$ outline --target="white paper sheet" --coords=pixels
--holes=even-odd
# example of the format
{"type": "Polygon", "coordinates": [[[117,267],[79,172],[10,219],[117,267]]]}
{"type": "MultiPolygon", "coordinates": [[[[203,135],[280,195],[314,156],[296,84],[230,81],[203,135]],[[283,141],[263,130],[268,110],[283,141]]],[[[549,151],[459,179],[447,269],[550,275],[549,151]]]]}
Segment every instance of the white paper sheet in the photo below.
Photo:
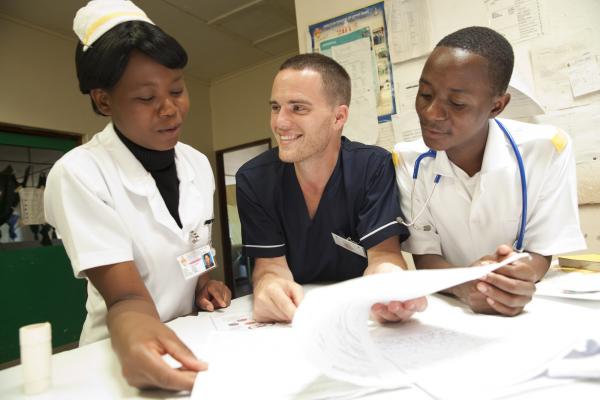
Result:
{"type": "Polygon", "coordinates": [[[574,97],[582,96],[600,90],[600,67],[598,63],[597,58],[594,54],[588,53],[571,61],[567,66],[569,79],[574,97]]]}
{"type": "Polygon", "coordinates": [[[390,54],[392,63],[401,62],[427,54],[431,49],[431,35],[430,16],[428,6],[428,2],[423,0],[392,0],[389,4],[388,25],[390,28],[390,33],[388,36],[390,44],[390,54]]]}
{"type": "Polygon", "coordinates": [[[414,319],[402,325],[382,327],[373,332],[372,338],[379,352],[396,365],[398,369],[406,372],[419,388],[439,399],[474,399],[493,398],[504,393],[513,386],[545,373],[551,363],[569,353],[579,340],[577,315],[568,315],[562,304],[539,307],[542,300],[527,306],[530,311],[513,318],[487,315],[475,315],[457,307],[449,307],[440,298],[430,298],[429,311],[418,314],[414,319]],[[557,326],[557,316],[560,316],[561,326],[557,326]],[[445,312],[435,312],[442,308],[445,312]]]}
{"type": "Polygon", "coordinates": [[[304,353],[314,366],[331,378],[348,381],[367,386],[397,387],[408,384],[410,380],[405,372],[401,371],[375,349],[367,328],[367,323],[371,306],[376,303],[394,300],[402,301],[421,297],[461,283],[479,278],[501,266],[528,255],[524,254],[516,254],[501,263],[478,267],[409,271],[387,274],[377,274],[359,278],[313,290],[307,294],[294,316],[293,325],[304,353]]]}
{"type": "Polygon", "coordinates": [[[413,111],[402,112],[392,116],[392,121],[396,143],[413,141],[421,138],[422,136],[420,124],[416,111],[412,110],[413,111]]]}
{"type": "Polygon", "coordinates": [[[583,300],[600,301],[600,272],[562,272],[558,269],[552,268],[544,279],[536,285],[536,296],[545,296],[583,300]]]}
{"type": "Polygon", "coordinates": [[[247,313],[235,313],[211,314],[210,318],[216,330],[223,331],[246,331],[260,329],[267,329],[275,327],[290,327],[286,324],[277,324],[273,322],[263,323],[255,321],[251,312],[247,313]]]}
{"type": "Polygon", "coordinates": [[[388,151],[392,151],[395,144],[396,143],[394,133],[392,122],[385,122],[379,124],[379,133],[376,145],[388,150],[388,151]]]}
{"type": "Polygon", "coordinates": [[[209,364],[208,370],[198,374],[191,397],[198,400],[213,399],[249,399],[280,400],[284,399],[303,400],[336,399],[341,400],[359,397],[368,393],[379,391],[377,387],[364,387],[343,381],[336,381],[323,375],[305,360],[301,349],[297,344],[296,336],[292,329],[272,329],[241,332],[221,331],[212,334],[206,346],[204,358],[209,364]]]}
{"type": "Polygon", "coordinates": [[[415,102],[418,91],[419,85],[419,80],[418,78],[414,80],[409,80],[399,81],[396,85],[395,92],[396,90],[396,96],[398,107],[398,113],[402,112],[415,111],[415,102]]]}
{"type": "Polygon", "coordinates": [[[598,43],[589,43],[593,34],[593,30],[587,29],[565,36],[550,36],[537,41],[531,48],[531,59],[537,93],[541,102],[547,110],[558,110],[589,103],[585,98],[575,101],[569,75],[569,66],[585,55],[597,51],[598,43]]]}
{"type": "Polygon", "coordinates": [[[501,33],[512,43],[516,43],[534,38],[542,34],[542,29],[540,15],[539,5],[537,0],[485,0],[488,7],[490,26],[493,29],[501,33]]]}
{"type": "Polygon", "coordinates": [[[469,280],[481,277],[500,265],[494,264],[488,266],[442,270],[425,270],[374,275],[308,291],[296,314],[292,329],[264,329],[240,331],[215,331],[203,348],[203,359],[209,362],[209,370],[198,374],[191,399],[234,398],[286,399],[352,399],[381,391],[396,390],[389,398],[402,398],[404,389],[417,388],[434,399],[484,399],[522,392],[528,388],[554,386],[564,381],[527,379],[552,374],[595,374],[597,370],[593,363],[598,353],[600,323],[593,310],[575,308],[548,300],[536,298],[521,315],[512,318],[475,314],[455,304],[456,300],[430,296],[428,309],[404,323],[380,325],[367,321],[370,305],[380,301],[409,299],[469,280]],[[563,364],[554,362],[573,350],[590,357],[578,363],[571,358],[563,364]],[[315,357],[314,350],[323,353],[323,357],[315,357]],[[236,384],[230,384],[233,375],[236,384]]]}
{"type": "Polygon", "coordinates": [[[367,144],[375,144],[378,136],[378,130],[377,103],[375,90],[377,86],[373,80],[374,74],[372,55],[369,37],[332,47],[332,57],[344,67],[350,76],[352,84],[352,96],[349,111],[349,118],[344,127],[343,134],[350,139],[367,144]]]}

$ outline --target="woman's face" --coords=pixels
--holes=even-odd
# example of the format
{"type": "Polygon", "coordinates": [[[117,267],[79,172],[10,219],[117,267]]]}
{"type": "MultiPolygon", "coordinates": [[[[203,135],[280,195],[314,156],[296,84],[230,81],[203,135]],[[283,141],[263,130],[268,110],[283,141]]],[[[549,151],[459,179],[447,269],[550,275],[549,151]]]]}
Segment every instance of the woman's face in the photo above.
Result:
{"type": "Polygon", "coordinates": [[[156,150],[169,150],[175,146],[179,138],[184,119],[189,109],[189,98],[181,69],[170,69],[158,63],[141,52],[133,51],[122,77],[113,88],[107,91],[102,89],[94,89],[91,94],[101,112],[110,116],[117,127],[128,139],[145,148],[156,150]]]}

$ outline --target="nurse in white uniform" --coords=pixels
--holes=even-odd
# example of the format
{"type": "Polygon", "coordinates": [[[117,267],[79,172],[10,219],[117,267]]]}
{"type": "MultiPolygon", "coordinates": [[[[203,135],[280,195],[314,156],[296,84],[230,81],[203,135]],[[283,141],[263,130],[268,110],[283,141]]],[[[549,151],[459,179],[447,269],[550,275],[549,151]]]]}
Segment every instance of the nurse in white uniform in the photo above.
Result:
{"type": "Polygon", "coordinates": [[[68,153],[57,162],[49,174],[45,195],[46,218],[61,236],[76,276],[88,279],[87,316],[79,343],[85,344],[109,337],[121,362],[124,376],[131,385],[138,387],[159,387],[176,390],[191,390],[197,372],[206,368],[163,322],[190,313],[197,307],[210,311],[230,304],[230,290],[221,282],[210,280],[205,272],[215,265],[205,265],[202,255],[211,252],[214,181],[209,162],[203,154],[178,141],[183,121],[189,109],[189,100],[183,76],[187,55],[177,41],[154,25],[142,11],[129,1],[93,0],[76,14],[74,28],[80,39],[76,54],[76,65],[81,92],[90,95],[94,112],[111,118],[111,122],[89,142],[68,153]],[[172,369],[161,358],[168,353],[183,365],[183,369],[172,369]]]}
{"type": "Polygon", "coordinates": [[[514,59],[511,46],[501,35],[488,28],[472,27],[460,30],[443,38],[427,60],[420,79],[416,105],[424,139],[395,145],[394,154],[405,224],[409,226],[411,235],[403,244],[403,250],[413,253],[417,268],[437,268],[460,267],[501,260],[514,250],[530,252],[532,259],[517,262],[489,274],[486,278],[451,288],[447,292],[461,299],[477,312],[515,315],[521,312],[535,291],[535,285],[546,273],[552,255],[584,249],[586,244],[579,228],[575,168],[571,140],[563,131],[551,126],[540,126],[496,118],[510,101],[510,95],[506,91],[512,71],[514,59]]]}

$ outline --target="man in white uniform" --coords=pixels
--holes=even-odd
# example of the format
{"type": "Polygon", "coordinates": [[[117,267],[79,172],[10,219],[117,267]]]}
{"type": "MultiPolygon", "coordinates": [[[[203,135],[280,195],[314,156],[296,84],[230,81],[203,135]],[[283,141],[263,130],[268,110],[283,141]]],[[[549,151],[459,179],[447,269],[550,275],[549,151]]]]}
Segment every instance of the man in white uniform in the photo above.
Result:
{"type": "Polygon", "coordinates": [[[551,126],[532,125],[504,119],[494,120],[504,109],[511,97],[506,91],[513,68],[514,58],[511,46],[500,34],[488,28],[470,27],[452,33],[440,41],[429,57],[422,72],[415,105],[420,121],[423,139],[396,145],[394,155],[405,223],[410,226],[410,237],[403,244],[403,250],[413,253],[416,268],[438,268],[461,267],[499,260],[509,255],[519,236],[522,211],[522,186],[516,152],[500,124],[511,134],[523,160],[526,182],[527,208],[522,250],[531,254],[531,260],[519,261],[502,268],[480,280],[459,285],[446,291],[469,305],[475,312],[496,313],[512,316],[520,313],[533,296],[536,282],[548,271],[551,255],[585,249],[585,243],[579,227],[575,169],[571,140],[563,131],[551,126]],[[415,181],[413,175],[418,156],[432,149],[430,153],[420,161],[415,181]]]}
{"type": "Polygon", "coordinates": [[[182,125],[189,108],[189,100],[183,74],[188,55],[177,41],[152,23],[142,10],[128,0],[94,0],[78,11],[73,26],[79,38],[76,55],[77,76],[82,93],[90,95],[94,112],[111,118],[110,123],[88,143],[69,152],[56,163],[48,176],[45,198],[46,219],[61,236],[76,275],[88,279],[87,317],[80,342],[86,344],[110,336],[112,345],[120,360],[123,374],[129,384],[140,388],[157,387],[175,390],[191,390],[197,373],[207,368],[163,322],[192,312],[195,306],[208,311],[227,306],[230,301],[230,291],[224,284],[198,275],[204,268],[202,255],[210,251],[214,182],[209,162],[203,154],[178,141],[182,125]],[[167,353],[183,364],[181,369],[171,368],[161,357],[167,353]]]}

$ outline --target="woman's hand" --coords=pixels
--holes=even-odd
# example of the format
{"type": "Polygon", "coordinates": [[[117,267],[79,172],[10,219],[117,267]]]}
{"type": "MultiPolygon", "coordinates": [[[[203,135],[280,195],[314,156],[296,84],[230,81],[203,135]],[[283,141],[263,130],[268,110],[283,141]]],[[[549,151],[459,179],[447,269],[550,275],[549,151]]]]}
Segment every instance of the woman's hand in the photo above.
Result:
{"type": "Polygon", "coordinates": [[[129,385],[140,389],[159,388],[177,391],[185,390],[190,392],[193,387],[197,373],[208,368],[206,363],[196,358],[186,345],[179,339],[173,331],[157,319],[134,309],[140,306],[142,309],[145,305],[127,303],[113,305],[115,315],[112,319],[110,326],[112,345],[120,361],[123,376],[129,385]],[[177,369],[171,367],[161,357],[167,353],[174,359],[181,363],[181,367],[177,369]]]}
{"type": "Polygon", "coordinates": [[[231,302],[231,291],[222,281],[210,280],[203,284],[199,279],[198,288],[196,291],[196,305],[202,310],[209,311],[213,311],[218,308],[224,308],[229,306],[231,302]]]}

